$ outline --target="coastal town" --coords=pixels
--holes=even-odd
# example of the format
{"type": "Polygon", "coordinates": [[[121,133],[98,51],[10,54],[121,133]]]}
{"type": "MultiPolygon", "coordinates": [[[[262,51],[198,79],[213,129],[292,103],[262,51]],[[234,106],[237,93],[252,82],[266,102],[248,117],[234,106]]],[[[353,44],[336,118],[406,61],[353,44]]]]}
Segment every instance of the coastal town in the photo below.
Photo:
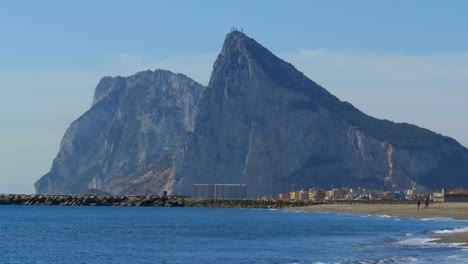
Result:
{"type": "MultiPolygon", "coordinates": [[[[388,191],[365,188],[349,188],[343,187],[330,189],[311,188],[307,190],[302,189],[278,194],[274,196],[265,196],[261,199],[285,200],[323,202],[344,201],[406,201],[429,200],[433,202],[468,202],[468,190],[462,188],[454,189],[444,189],[434,192],[429,192],[424,190],[412,189],[397,191],[388,191]]],[[[191,198],[198,199],[247,199],[247,186],[244,184],[194,184],[192,187],[192,194],[191,198]]]]}
{"type": "Polygon", "coordinates": [[[313,188],[306,190],[301,190],[278,194],[275,199],[281,200],[326,201],[380,201],[401,201],[406,200],[411,201],[428,199],[434,202],[468,202],[468,191],[462,188],[456,189],[443,189],[437,192],[429,192],[419,191],[415,189],[411,189],[399,191],[386,191],[373,189],[359,188],[346,188],[336,188],[328,190],[313,188]]]}

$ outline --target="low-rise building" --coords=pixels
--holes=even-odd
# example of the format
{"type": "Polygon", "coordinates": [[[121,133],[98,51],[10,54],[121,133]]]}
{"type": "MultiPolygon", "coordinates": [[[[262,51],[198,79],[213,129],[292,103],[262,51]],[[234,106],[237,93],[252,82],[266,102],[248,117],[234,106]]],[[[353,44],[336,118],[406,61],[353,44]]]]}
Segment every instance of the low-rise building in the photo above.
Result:
{"type": "Polygon", "coordinates": [[[301,190],[295,192],[295,196],[296,200],[308,200],[309,198],[309,193],[307,191],[301,190]]]}
{"type": "Polygon", "coordinates": [[[277,195],[277,199],[280,200],[289,200],[290,198],[290,193],[281,193],[277,195]]]}
{"type": "Polygon", "coordinates": [[[325,200],[334,200],[335,198],[335,191],[333,190],[327,190],[325,193],[325,200]]]}
{"type": "Polygon", "coordinates": [[[443,188],[441,192],[436,192],[432,194],[434,202],[468,202],[468,190],[462,189],[455,189],[451,190],[444,189],[443,188]]]}
{"type": "Polygon", "coordinates": [[[322,190],[314,189],[310,189],[308,195],[309,196],[308,199],[312,201],[322,201],[324,200],[326,196],[326,192],[322,190]]]}
{"type": "Polygon", "coordinates": [[[441,192],[435,192],[432,194],[433,200],[433,202],[444,202],[444,198],[445,194],[443,189],[441,192]]]}

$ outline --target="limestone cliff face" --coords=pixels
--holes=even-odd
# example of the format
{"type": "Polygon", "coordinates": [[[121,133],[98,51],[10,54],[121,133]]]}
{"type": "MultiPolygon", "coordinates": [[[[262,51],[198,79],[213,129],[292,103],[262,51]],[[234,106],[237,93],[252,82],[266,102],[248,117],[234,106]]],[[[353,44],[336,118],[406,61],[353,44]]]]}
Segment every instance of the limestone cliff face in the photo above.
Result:
{"type": "Polygon", "coordinates": [[[303,188],[358,187],[370,187],[382,189],[402,189],[416,186],[427,189],[468,186],[468,150],[452,139],[413,125],[376,119],[361,112],[348,103],[341,101],[287,63],[241,32],[232,32],[226,37],[223,48],[214,65],[209,85],[205,88],[185,76],[159,70],[143,72],[127,78],[103,78],[97,87],[92,108],[70,126],[63,139],[60,151],[50,171],[35,184],[38,193],[73,193],[92,188],[120,194],[136,194],[159,193],[165,189],[173,194],[190,195],[192,184],[209,183],[246,183],[249,197],[259,197],[303,188]]]}
{"type": "MultiPolygon", "coordinates": [[[[100,189],[114,193],[141,193],[142,187],[137,183],[148,183],[143,176],[147,170],[151,170],[155,163],[162,163],[170,157],[180,139],[193,129],[192,118],[194,109],[204,87],[184,75],[176,74],[162,70],[140,72],[127,78],[119,77],[112,78],[108,77],[103,78],[97,86],[92,107],[69,127],[61,143],[60,151],[54,161],[50,172],[42,177],[35,185],[37,193],[77,193],[85,189],[100,189]]],[[[145,192],[157,191],[147,184],[145,192]]]]}
{"type": "Polygon", "coordinates": [[[417,185],[433,188],[444,186],[455,186],[468,183],[468,151],[454,140],[415,126],[375,119],[364,114],[347,103],[342,102],[298,71],[291,65],[278,58],[256,42],[240,32],[233,32],[227,36],[221,53],[216,60],[209,85],[205,91],[196,110],[194,131],[177,150],[170,179],[166,187],[175,193],[190,194],[191,185],[195,183],[246,183],[250,197],[258,197],[302,188],[321,187],[359,186],[392,189],[408,188],[417,185]],[[465,161],[454,166],[453,160],[465,161]]]}

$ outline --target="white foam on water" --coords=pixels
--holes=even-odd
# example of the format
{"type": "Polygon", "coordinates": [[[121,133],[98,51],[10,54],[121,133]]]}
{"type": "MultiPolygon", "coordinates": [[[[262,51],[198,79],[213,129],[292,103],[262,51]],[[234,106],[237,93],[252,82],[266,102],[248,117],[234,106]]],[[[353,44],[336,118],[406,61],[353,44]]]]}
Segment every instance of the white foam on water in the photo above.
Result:
{"type": "Polygon", "coordinates": [[[298,213],[296,214],[304,213],[308,213],[304,211],[293,211],[293,213],[298,213]]]}
{"type": "Polygon", "coordinates": [[[377,217],[386,218],[391,218],[391,216],[387,215],[376,215],[377,217]]]}
{"type": "Polygon", "coordinates": [[[465,228],[458,228],[450,229],[438,230],[432,231],[432,233],[439,234],[448,234],[461,233],[468,232],[468,227],[463,227],[465,228]]]}
{"type": "MultiPolygon", "coordinates": [[[[420,260],[420,259],[412,257],[405,257],[401,258],[392,258],[376,260],[363,260],[354,262],[352,263],[361,264],[375,264],[394,263],[406,263],[419,262],[420,260]]],[[[350,262],[345,262],[348,263],[350,262]]]]}
{"type": "Polygon", "coordinates": [[[373,217],[374,218],[391,218],[395,216],[385,215],[374,215],[368,214],[366,215],[359,215],[360,217],[365,218],[373,217]]]}
{"type": "Polygon", "coordinates": [[[440,239],[436,238],[423,238],[420,237],[416,238],[410,238],[401,240],[396,242],[396,243],[401,245],[418,246],[422,246],[429,245],[434,246],[432,245],[437,245],[436,241],[440,239]]]}
{"type": "Polygon", "coordinates": [[[458,221],[453,218],[438,217],[435,217],[431,218],[423,218],[419,220],[424,221],[430,221],[445,222],[449,222],[458,221]]]}
{"type": "Polygon", "coordinates": [[[467,256],[465,255],[452,255],[447,257],[447,260],[449,260],[453,263],[461,263],[461,261],[465,261],[462,263],[467,263],[468,261],[467,256]]]}
{"type": "MultiPolygon", "coordinates": [[[[406,258],[401,258],[395,260],[398,262],[419,262],[420,260],[420,259],[412,257],[404,257],[406,258]]],[[[390,262],[391,264],[391,261],[390,262]]]]}
{"type": "Polygon", "coordinates": [[[437,242],[441,239],[439,238],[423,237],[420,237],[416,238],[409,238],[401,240],[396,242],[396,244],[409,246],[428,247],[451,248],[464,248],[466,245],[463,243],[443,243],[437,242]]]}

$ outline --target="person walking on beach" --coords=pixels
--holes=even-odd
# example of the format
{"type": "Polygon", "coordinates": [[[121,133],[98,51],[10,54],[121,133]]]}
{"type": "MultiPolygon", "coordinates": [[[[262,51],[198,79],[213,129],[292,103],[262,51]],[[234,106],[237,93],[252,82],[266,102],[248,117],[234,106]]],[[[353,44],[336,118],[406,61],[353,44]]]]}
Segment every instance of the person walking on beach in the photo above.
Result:
{"type": "Polygon", "coordinates": [[[429,197],[427,197],[425,201],[425,208],[424,206],[425,209],[428,208],[429,204],[429,197]]]}
{"type": "Polygon", "coordinates": [[[420,205],[421,203],[420,198],[417,203],[417,205],[418,211],[420,209],[420,205]]]}

